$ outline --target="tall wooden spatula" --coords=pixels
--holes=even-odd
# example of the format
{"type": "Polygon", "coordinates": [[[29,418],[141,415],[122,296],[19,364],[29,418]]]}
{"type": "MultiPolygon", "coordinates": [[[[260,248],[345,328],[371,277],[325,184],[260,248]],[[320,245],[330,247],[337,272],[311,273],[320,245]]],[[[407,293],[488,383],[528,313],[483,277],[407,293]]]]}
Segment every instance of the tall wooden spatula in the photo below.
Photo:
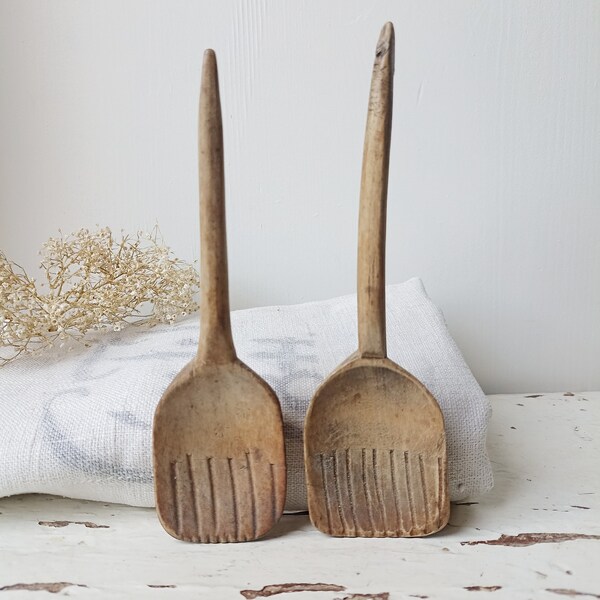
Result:
{"type": "Polygon", "coordinates": [[[197,355],[176,377],[165,392],[156,409],[153,432],[153,455],[157,513],[166,532],[179,539],[196,542],[232,542],[253,540],[265,534],[279,518],[284,506],[286,483],[283,426],[280,406],[273,391],[264,381],[237,358],[231,334],[228,292],[222,123],[216,57],[211,49],[204,54],[199,115],[199,156],[201,247],[201,274],[200,341],[197,355]]]}
{"type": "Polygon", "coordinates": [[[394,31],[391,23],[387,23],[380,34],[373,69],[364,148],[360,202],[358,270],[358,318],[359,350],[329,376],[316,392],[309,407],[305,425],[305,458],[310,516],[314,525],[323,532],[336,536],[391,537],[426,536],[446,526],[449,516],[446,446],[443,415],[435,399],[419,380],[386,357],[385,298],[385,235],[387,188],[391,130],[394,53],[394,31]]]}

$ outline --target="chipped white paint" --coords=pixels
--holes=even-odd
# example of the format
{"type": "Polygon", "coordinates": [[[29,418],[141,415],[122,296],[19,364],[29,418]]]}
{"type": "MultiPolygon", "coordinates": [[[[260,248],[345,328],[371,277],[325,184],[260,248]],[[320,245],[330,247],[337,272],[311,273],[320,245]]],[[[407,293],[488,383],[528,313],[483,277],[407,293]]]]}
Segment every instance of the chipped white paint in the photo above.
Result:
{"type": "MultiPolygon", "coordinates": [[[[54,584],[61,594],[76,598],[173,599],[179,598],[240,599],[256,596],[251,591],[281,584],[329,584],[328,591],[292,591],[274,597],[284,600],[331,600],[359,594],[389,594],[389,600],[425,597],[442,600],[462,598],[524,599],[528,598],[561,599],[569,590],[600,596],[597,561],[600,553],[600,391],[580,394],[509,395],[491,397],[494,409],[488,446],[495,467],[496,485],[492,492],[474,504],[453,505],[450,526],[440,534],[425,539],[333,539],[316,531],[305,516],[285,516],[269,538],[255,543],[223,545],[194,545],[176,541],[163,532],[153,510],[64,499],[48,496],[22,496],[0,500],[0,588],[20,584],[54,584]],[[493,540],[522,533],[558,533],[583,534],[599,538],[536,544],[520,547],[487,544],[465,545],[461,542],[493,540]]],[[[49,593],[14,590],[0,591],[0,599],[47,597],[49,593]]]]}
{"type": "Polygon", "coordinates": [[[391,19],[396,25],[396,66],[388,218],[388,282],[395,283],[419,274],[446,315],[452,332],[486,393],[515,392],[525,389],[600,388],[598,311],[600,292],[600,201],[600,2],[596,0],[461,0],[445,1],[271,0],[114,0],[43,2],[39,0],[0,0],[0,249],[30,270],[38,264],[37,249],[50,235],[100,223],[133,231],[159,223],[166,239],[183,259],[198,257],[196,126],[201,57],[204,48],[213,47],[218,54],[224,115],[230,281],[233,308],[301,302],[338,296],[354,291],[360,167],[373,49],[382,23],[391,19]]]}

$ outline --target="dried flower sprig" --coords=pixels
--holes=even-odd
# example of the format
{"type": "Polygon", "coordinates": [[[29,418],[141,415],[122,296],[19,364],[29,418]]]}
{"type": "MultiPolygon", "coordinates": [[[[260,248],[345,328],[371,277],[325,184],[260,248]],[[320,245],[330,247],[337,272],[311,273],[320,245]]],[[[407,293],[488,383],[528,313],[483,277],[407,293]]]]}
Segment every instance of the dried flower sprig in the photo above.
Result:
{"type": "Polygon", "coordinates": [[[109,227],[93,232],[83,229],[69,236],[49,239],[43,246],[41,267],[45,273],[46,282],[39,285],[23,270],[0,251],[0,365],[14,360],[17,356],[57,344],[61,345],[66,339],[81,340],[88,331],[111,328],[117,331],[127,324],[142,322],[146,323],[173,322],[176,318],[197,310],[196,296],[199,288],[199,277],[193,266],[174,257],[169,248],[164,245],[157,227],[150,233],[137,232],[136,236],[122,235],[120,241],[114,238],[109,227]]]}

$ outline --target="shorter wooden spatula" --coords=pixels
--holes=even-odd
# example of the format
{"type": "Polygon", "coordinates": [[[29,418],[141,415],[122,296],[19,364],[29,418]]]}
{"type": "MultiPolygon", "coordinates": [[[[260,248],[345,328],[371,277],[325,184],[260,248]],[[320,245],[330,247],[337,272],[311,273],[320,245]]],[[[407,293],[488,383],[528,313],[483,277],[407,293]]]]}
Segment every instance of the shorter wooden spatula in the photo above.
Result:
{"type": "Polygon", "coordinates": [[[204,54],[199,115],[199,163],[200,185],[201,263],[200,341],[197,355],[175,378],[162,397],[155,412],[153,432],[153,456],[157,513],[165,530],[178,539],[195,542],[233,542],[254,540],[265,534],[279,519],[284,507],[286,482],[283,427],[281,409],[275,393],[261,378],[237,358],[232,339],[229,308],[226,239],[222,120],[219,93],[216,57],[211,49],[204,54]]]}

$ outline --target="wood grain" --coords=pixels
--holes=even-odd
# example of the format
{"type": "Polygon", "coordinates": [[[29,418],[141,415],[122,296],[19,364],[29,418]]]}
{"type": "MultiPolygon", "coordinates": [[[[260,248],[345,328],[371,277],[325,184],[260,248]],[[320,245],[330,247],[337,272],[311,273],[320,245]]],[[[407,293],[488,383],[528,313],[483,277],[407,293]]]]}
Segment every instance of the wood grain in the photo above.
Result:
{"type": "Polygon", "coordinates": [[[262,536],[277,522],[283,510],[286,485],[283,427],[280,405],[272,389],[255,373],[237,358],[231,332],[228,289],[222,121],[219,94],[216,58],[213,50],[207,50],[204,58],[199,116],[199,149],[201,256],[201,332],[197,355],[175,378],[163,395],[155,412],[153,431],[153,457],[157,513],[165,530],[178,539],[195,542],[231,542],[252,540],[262,536]]]}
{"type": "Polygon", "coordinates": [[[385,229],[392,114],[394,56],[394,31],[391,22],[383,27],[376,49],[369,100],[362,169],[358,245],[358,351],[333,372],[315,393],[308,410],[305,428],[305,458],[309,512],[313,524],[322,531],[334,536],[391,537],[408,537],[429,535],[445,527],[449,517],[446,444],[443,415],[435,399],[419,380],[386,357],[385,296],[385,229]]]}

